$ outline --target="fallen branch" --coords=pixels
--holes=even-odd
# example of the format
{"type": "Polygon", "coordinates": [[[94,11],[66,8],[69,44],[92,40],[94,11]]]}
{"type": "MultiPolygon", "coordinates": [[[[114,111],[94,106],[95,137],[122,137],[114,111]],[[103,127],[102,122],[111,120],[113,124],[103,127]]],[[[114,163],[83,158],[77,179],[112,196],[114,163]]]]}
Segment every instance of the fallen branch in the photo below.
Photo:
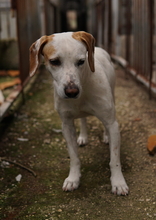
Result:
{"type": "Polygon", "coordinates": [[[16,162],[4,157],[0,157],[0,161],[5,161],[20,167],[21,168],[25,169],[26,170],[31,173],[36,177],[37,175],[34,171],[29,168],[28,168],[25,166],[17,162],[16,162]]]}

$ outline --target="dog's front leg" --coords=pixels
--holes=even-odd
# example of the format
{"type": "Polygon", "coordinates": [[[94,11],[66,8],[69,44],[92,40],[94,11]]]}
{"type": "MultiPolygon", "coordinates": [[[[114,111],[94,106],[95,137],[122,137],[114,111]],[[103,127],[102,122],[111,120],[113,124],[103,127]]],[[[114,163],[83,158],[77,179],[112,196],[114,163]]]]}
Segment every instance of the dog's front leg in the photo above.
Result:
{"type": "Polygon", "coordinates": [[[125,180],[122,173],[121,169],[120,156],[120,134],[118,125],[117,121],[113,121],[115,122],[113,123],[107,127],[109,134],[110,152],[110,161],[111,177],[112,193],[119,195],[127,195],[129,190],[125,180]]]}
{"type": "Polygon", "coordinates": [[[66,140],[69,154],[70,158],[70,170],[69,175],[65,180],[63,184],[63,190],[66,191],[73,191],[73,190],[78,188],[80,181],[81,174],[80,171],[80,161],[78,157],[78,150],[76,136],[76,132],[74,124],[74,120],[70,119],[65,119],[63,120],[62,129],[64,137],[66,140]]]}

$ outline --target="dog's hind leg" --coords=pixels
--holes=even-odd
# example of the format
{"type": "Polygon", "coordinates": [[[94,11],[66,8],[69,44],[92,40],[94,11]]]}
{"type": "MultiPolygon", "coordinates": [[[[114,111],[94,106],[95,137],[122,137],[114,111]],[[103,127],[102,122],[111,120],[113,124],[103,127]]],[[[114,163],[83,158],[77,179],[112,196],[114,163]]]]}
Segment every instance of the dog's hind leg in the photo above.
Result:
{"type": "Polygon", "coordinates": [[[105,128],[103,135],[103,141],[105,144],[109,144],[109,138],[107,130],[105,128]]]}
{"type": "Polygon", "coordinates": [[[69,154],[70,158],[70,171],[68,176],[65,180],[63,184],[63,190],[66,191],[73,191],[73,190],[78,188],[80,180],[81,175],[80,170],[80,161],[78,157],[78,147],[76,137],[76,132],[74,124],[74,120],[67,118],[69,119],[63,119],[62,129],[64,137],[65,137],[67,144],[69,154]]]}
{"type": "Polygon", "coordinates": [[[88,142],[87,127],[87,122],[86,118],[81,118],[80,121],[80,132],[79,136],[77,140],[78,145],[81,146],[86,145],[88,142]]]}

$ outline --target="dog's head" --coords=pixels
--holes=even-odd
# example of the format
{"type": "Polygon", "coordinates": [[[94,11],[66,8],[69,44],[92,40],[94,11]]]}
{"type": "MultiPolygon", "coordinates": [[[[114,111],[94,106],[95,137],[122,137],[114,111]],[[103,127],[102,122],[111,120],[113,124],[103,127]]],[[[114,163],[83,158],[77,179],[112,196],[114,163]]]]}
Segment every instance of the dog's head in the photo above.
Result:
{"type": "Polygon", "coordinates": [[[62,98],[78,98],[81,94],[82,88],[82,84],[81,80],[84,76],[85,72],[91,71],[93,72],[95,71],[94,66],[94,44],[95,40],[91,34],[81,31],[79,32],[70,32],[41,37],[41,38],[31,45],[30,50],[30,76],[34,75],[39,65],[40,54],[44,56],[46,66],[53,76],[54,84],[57,94],[62,98]]]}

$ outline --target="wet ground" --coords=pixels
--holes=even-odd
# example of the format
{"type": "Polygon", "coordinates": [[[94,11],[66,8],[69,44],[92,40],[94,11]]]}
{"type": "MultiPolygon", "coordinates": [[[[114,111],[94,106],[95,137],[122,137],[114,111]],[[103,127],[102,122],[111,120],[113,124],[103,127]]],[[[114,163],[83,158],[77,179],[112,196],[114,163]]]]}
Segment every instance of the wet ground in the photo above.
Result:
{"type": "MultiPolygon", "coordinates": [[[[148,137],[156,133],[156,101],[148,99],[148,94],[143,86],[133,81],[130,76],[127,78],[122,70],[117,67],[116,100],[117,117],[120,124],[121,136],[121,157],[123,172],[130,189],[129,195],[125,197],[111,194],[109,162],[109,147],[102,142],[103,126],[96,118],[92,117],[88,119],[89,143],[84,147],[79,148],[79,152],[82,165],[82,173],[81,184],[78,190],[71,192],[63,192],[62,187],[63,181],[68,176],[69,163],[69,159],[64,139],[61,133],[56,133],[55,129],[61,129],[61,123],[53,105],[53,92],[50,74],[42,70],[36,82],[30,92],[27,94],[25,103],[13,117],[8,117],[1,125],[0,156],[1,154],[0,169],[0,219],[5,220],[55,220],[59,219],[64,220],[93,220],[97,219],[102,220],[136,220],[156,219],[156,155],[152,156],[149,155],[146,147],[148,137]],[[37,174],[36,178],[31,171],[31,170],[37,174]],[[2,125],[9,124],[5,129],[2,125]]],[[[77,132],[79,132],[78,122],[76,122],[77,126],[77,132]]]]}

